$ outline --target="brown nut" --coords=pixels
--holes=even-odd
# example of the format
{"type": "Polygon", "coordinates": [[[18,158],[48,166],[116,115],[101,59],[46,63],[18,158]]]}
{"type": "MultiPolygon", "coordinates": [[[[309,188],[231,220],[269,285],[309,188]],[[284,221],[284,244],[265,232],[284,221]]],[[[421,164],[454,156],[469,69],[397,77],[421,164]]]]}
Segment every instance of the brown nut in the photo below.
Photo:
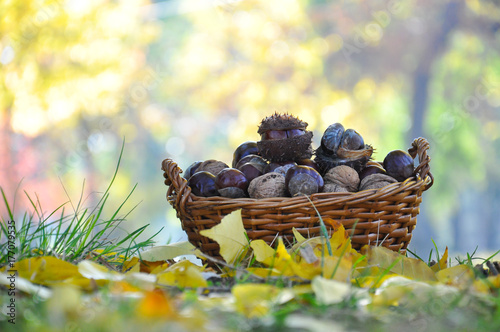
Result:
{"type": "Polygon", "coordinates": [[[364,190],[373,189],[378,189],[386,186],[392,183],[394,183],[398,182],[398,181],[390,176],[383,174],[373,174],[366,177],[361,181],[360,186],[360,191],[364,190]]]}
{"type": "Polygon", "coordinates": [[[349,192],[349,190],[337,184],[331,183],[325,183],[323,190],[323,192],[349,192]]]}
{"type": "Polygon", "coordinates": [[[359,182],[360,182],[358,172],[357,174],[356,170],[348,166],[342,165],[330,169],[324,176],[325,184],[329,183],[337,185],[346,189],[350,192],[355,192],[358,190],[359,182]]]}
{"type": "Polygon", "coordinates": [[[249,196],[252,198],[260,198],[281,197],[286,197],[286,192],[285,177],[279,173],[271,172],[260,176],[256,178],[251,181],[248,190],[249,196]]]}
{"type": "Polygon", "coordinates": [[[211,159],[205,161],[200,164],[196,171],[196,172],[205,171],[209,172],[215,176],[217,176],[220,171],[226,168],[229,168],[229,166],[223,162],[211,159]]]}

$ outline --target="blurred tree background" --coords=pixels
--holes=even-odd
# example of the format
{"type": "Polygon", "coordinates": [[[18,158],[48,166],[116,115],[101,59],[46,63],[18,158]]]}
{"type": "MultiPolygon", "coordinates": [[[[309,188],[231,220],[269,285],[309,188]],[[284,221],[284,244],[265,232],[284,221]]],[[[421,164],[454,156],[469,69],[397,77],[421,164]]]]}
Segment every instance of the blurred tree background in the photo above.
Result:
{"type": "MultiPolygon", "coordinates": [[[[160,164],[166,156],[175,159],[183,169],[196,160],[217,159],[230,163],[235,147],[246,140],[258,140],[257,125],[263,117],[275,111],[293,113],[309,123],[316,147],[326,126],[337,121],[360,132],[376,149],[375,159],[381,160],[389,150],[409,148],[414,137],[423,136],[431,142],[431,171],[435,177],[435,186],[424,194],[417,226],[410,248],[425,256],[433,246],[431,239],[441,246],[447,245],[455,252],[491,251],[500,248],[500,172],[497,166],[500,161],[500,5],[495,1],[421,1],[399,0],[353,1],[295,0],[157,1],[65,0],[43,1],[5,1],[0,4],[0,141],[0,184],[12,198],[18,185],[29,193],[37,192],[44,210],[49,211],[69,199],[78,199],[85,178],[84,198],[91,206],[112,176],[123,138],[127,143],[113,195],[116,206],[138,182],[131,204],[141,202],[128,219],[129,229],[151,223],[150,234],[165,225],[160,241],[184,239],[173,210],[166,204],[160,164]]],[[[19,199],[19,212],[24,203],[19,199]]]]}

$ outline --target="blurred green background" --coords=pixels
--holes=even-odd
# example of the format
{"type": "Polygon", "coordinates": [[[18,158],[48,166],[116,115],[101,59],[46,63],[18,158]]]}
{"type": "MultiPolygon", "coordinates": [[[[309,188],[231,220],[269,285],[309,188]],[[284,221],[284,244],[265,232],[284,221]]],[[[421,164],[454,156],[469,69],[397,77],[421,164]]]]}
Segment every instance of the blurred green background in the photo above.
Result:
{"type": "Polygon", "coordinates": [[[262,118],[276,111],[292,113],[309,123],[316,148],[323,131],[333,122],[342,122],[346,128],[354,128],[376,149],[375,160],[381,160],[389,150],[409,148],[414,138],[422,136],[430,141],[431,170],[436,184],[424,194],[417,226],[410,248],[425,257],[436,242],[441,250],[445,246],[456,252],[494,251],[500,248],[500,7],[499,1],[329,1],[265,0],[189,1],[99,0],[7,1],[0,3],[0,184],[11,201],[16,195],[16,212],[22,215],[29,205],[23,190],[39,200],[46,215],[70,198],[75,204],[83,191],[84,205],[90,207],[99,199],[113,175],[123,139],[125,150],[108,209],[116,209],[134,186],[138,184],[126,209],[139,204],[122,225],[129,230],[150,223],[149,236],[165,225],[157,240],[161,243],[186,239],[173,210],[167,203],[160,164],[165,157],[173,158],[184,169],[195,160],[218,159],[230,164],[235,147],[246,140],[258,140],[257,126],[262,118]]]}

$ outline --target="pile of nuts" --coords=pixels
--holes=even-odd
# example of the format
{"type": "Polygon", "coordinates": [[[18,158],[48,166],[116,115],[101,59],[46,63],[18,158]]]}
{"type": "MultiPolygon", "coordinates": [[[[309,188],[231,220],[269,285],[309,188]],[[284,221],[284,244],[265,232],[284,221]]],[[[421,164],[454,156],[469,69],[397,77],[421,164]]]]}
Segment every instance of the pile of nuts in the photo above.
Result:
{"type": "Polygon", "coordinates": [[[321,146],[314,151],[311,147],[313,133],[306,130],[308,124],[290,114],[275,114],[262,120],[258,130],[262,140],[255,142],[250,141],[241,144],[234,152],[231,167],[224,162],[215,160],[198,161],[190,165],[185,171],[184,176],[194,195],[206,197],[219,196],[234,198],[256,198],[289,197],[325,192],[354,192],[379,188],[414,177],[414,160],[407,152],[400,150],[389,151],[382,164],[371,160],[373,148],[365,143],[361,135],[353,129],[346,129],[339,123],[332,124],[325,131],[321,140],[321,146]]]}

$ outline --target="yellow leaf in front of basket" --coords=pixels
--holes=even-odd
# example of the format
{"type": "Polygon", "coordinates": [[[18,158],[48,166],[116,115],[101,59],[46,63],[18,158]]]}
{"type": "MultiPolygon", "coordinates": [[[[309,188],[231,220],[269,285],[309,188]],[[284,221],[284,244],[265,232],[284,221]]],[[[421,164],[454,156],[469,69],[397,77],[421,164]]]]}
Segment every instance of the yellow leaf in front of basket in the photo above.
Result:
{"type": "Polygon", "coordinates": [[[196,249],[189,241],[184,241],[161,246],[155,246],[148,250],[142,252],[140,256],[141,260],[152,262],[159,261],[164,261],[168,260],[173,259],[179,256],[190,255],[194,255],[194,250],[196,249]]]}
{"type": "Polygon", "coordinates": [[[245,270],[254,275],[262,278],[266,278],[276,276],[281,276],[282,272],[276,269],[274,269],[270,267],[265,268],[259,267],[250,267],[245,270]]]}
{"type": "Polygon", "coordinates": [[[332,228],[332,234],[330,239],[330,243],[332,250],[333,256],[339,257],[348,253],[357,253],[353,248],[352,250],[351,242],[350,238],[343,225],[339,221],[335,221],[331,219],[325,219],[325,223],[329,224],[332,228]]]}
{"type": "Polygon", "coordinates": [[[169,267],[163,272],[157,275],[157,280],[158,284],[170,286],[177,286],[183,288],[188,288],[207,287],[208,285],[202,274],[203,267],[198,266],[194,264],[188,260],[183,260],[176,263],[169,267]]]}
{"type": "Polygon", "coordinates": [[[325,256],[322,269],[322,276],[327,279],[332,279],[345,282],[348,282],[351,278],[353,264],[352,263],[352,258],[349,256],[340,257],[330,256],[325,256]]]}
{"type": "Polygon", "coordinates": [[[447,246],[444,253],[440,258],[438,263],[434,264],[431,268],[434,272],[439,272],[437,271],[443,270],[447,268],[448,254],[448,248],[447,246]]]}
{"type": "Polygon", "coordinates": [[[295,239],[296,240],[298,244],[300,244],[306,240],[306,239],[294,226],[292,229],[295,239]]]}
{"type": "Polygon", "coordinates": [[[316,296],[317,301],[322,304],[328,305],[338,303],[345,299],[351,292],[351,285],[347,283],[341,282],[335,280],[327,279],[318,276],[313,279],[311,283],[312,288],[316,296]]]}
{"type": "Polygon", "coordinates": [[[436,275],[428,265],[419,259],[411,258],[402,255],[387,248],[379,246],[377,247],[366,246],[362,248],[367,257],[368,265],[378,266],[384,273],[391,272],[411,279],[423,281],[436,281],[436,275]]]}
{"type": "Polygon", "coordinates": [[[266,284],[252,284],[240,284],[233,287],[231,291],[235,299],[236,310],[242,314],[249,318],[256,318],[266,316],[270,311],[273,301],[279,292],[278,288],[272,285],[266,284]]]}
{"type": "Polygon", "coordinates": [[[268,266],[272,265],[272,262],[274,261],[275,253],[277,252],[264,241],[259,239],[260,240],[257,240],[251,241],[250,246],[252,249],[256,260],[268,266]]]}
{"type": "Polygon", "coordinates": [[[455,286],[461,289],[464,289],[470,286],[473,282],[475,278],[475,275],[472,267],[467,265],[463,264],[462,265],[458,265],[448,268],[442,270],[436,273],[436,276],[439,282],[449,285],[455,286]]]}
{"type": "Polygon", "coordinates": [[[220,247],[220,254],[228,264],[234,264],[239,259],[243,257],[248,247],[248,242],[245,229],[244,228],[241,215],[241,209],[232,212],[221,220],[221,223],[207,230],[200,231],[200,234],[209,238],[217,242],[220,247]]]}
{"type": "Polygon", "coordinates": [[[291,256],[288,252],[283,242],[282,238],[279,238],[278,246],[276,250],[276,257],[278,260],[279,261],[289,261],[291,260],[291,256]]]}

